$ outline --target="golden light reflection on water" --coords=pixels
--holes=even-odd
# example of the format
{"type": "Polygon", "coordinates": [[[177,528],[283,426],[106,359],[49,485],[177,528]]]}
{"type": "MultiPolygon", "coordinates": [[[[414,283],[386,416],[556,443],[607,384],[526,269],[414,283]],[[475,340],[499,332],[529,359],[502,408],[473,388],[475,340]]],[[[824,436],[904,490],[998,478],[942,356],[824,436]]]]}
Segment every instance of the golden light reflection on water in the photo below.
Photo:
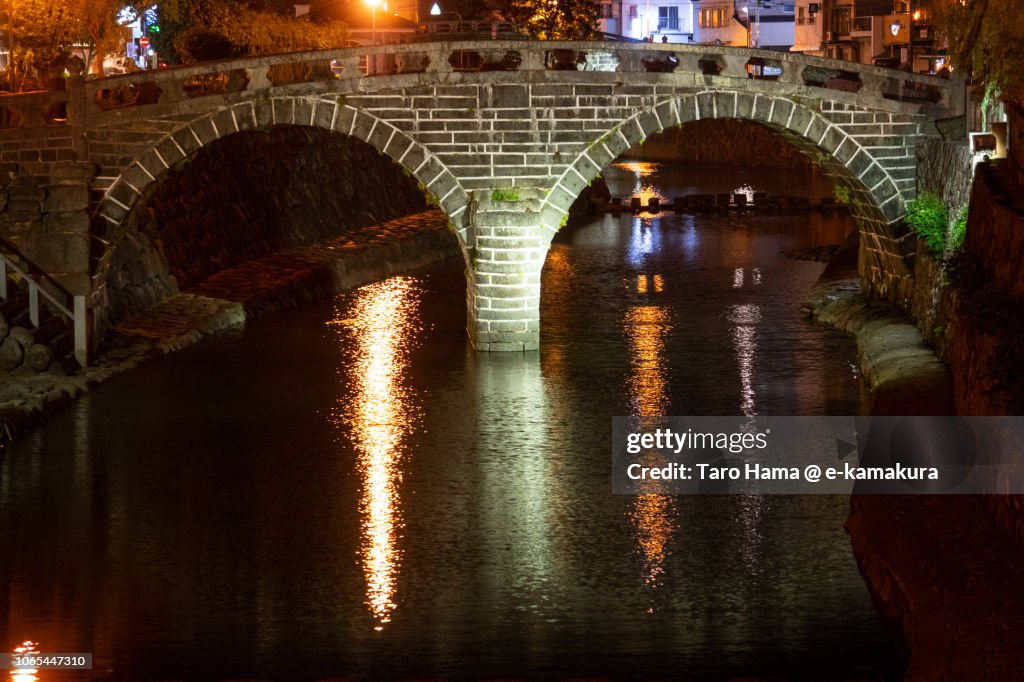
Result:
{"type": "Polygon", "coordinates": [[[650,183],[649,177],[659,169],[660,164],[651,162],[637,161],[622,161],[612,166],[634,173],[634,185],[632,189],[632,196],[639,197],[644,206],[648,205],[651,198],[658,198],[660,202],[666,202],[666,197],[659,192],[657,187],[650,183]]]}
{"type": "MultiPolygon", "coordinates": [[[[626,330],[631,353],[631,370],[627,380],[634,416],[660,416],[668,413],[670,401],[664,354],[666,338],[672,326],[668,309],[657,306],[638,306],[630,309],[626,316],[626,330]]],[[[660,585],[664,576],[665,563],[671,550],[670,544],[678,525],[675,501],[669,496],[654,494],[643,494],[635,497],[629,516],[634,527],[635,538],[643,565],[643,580],[651,590],[660,585]]],[[[653,285],[658,292],[663,286],[663,282],[658,281],[653,285]]],[[[647,611],[655,611],[652,605],[647,611]]]]}
{"type": "Polygon", "coordinates": [[[360,288],[347,311],[348,318],[338,322],[348,342],[353,344],[355,361],[343,369],[353,389],[341,407],[343,420],[349,428],[358,456],[358,467],[363,480],[360,508],[362,519],[362,542],[360,552],[367,588],[366,603],[374,618],[374,628],[379,631],[389,622],[396,605],[396,584],[401,562],[401,551],[398,545],[402,524],[400,504],[401,460],[403,442],[421,417],[403,377],[409,363],[408,354],[417,336],[420,324],[417,312],[417,291],[412,278],[393,278],[360,288]]]}
{"type": "Polygon", "coordinates": [[[636,306],[628,311],[625,322],[631,354],[631,370],[627,381],[633,406],[633,414],[640,416],[657,416],[665,414],[668,407],[668,381],[664,365],[665,338],[671,328],[670,316],[666,308],[658,306],[636,306]]]}
{"type": "MultiPolygon", "coordinates": [[[[9,682],[37,682],[42,679],[35,668],[22,668],[10,670],[9,678],[9,682]]],[[[14,649],[13,654],[21,656],[37,654],[39,653],[38,643],[29,640],[28,639],[14,649]]]]}
{"type": "Polygon", "coordinates": [[[662,293],[664,290],[664,280],[661,274],[648,275],[644,273],[637,274],[637,281],[636,290],[638,294],[657,293],[662,293]]]}

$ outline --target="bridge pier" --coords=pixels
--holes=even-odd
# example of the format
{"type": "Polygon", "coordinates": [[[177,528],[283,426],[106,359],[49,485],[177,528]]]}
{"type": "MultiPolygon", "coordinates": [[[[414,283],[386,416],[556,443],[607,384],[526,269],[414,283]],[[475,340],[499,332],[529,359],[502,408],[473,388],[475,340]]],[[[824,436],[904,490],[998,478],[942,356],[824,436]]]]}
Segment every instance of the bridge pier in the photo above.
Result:
{"type": "Polygon", "coordinates": [[[540,209],[544,191],[529,188],[476,192],[487,196],[471,202],[467,246],[469,265],[467,272],[467,329],[474,348],[483,351],[529,351],[538,349],[540,318],[539,310],[541,273],[553,232],[542,225],[540,209]]]}

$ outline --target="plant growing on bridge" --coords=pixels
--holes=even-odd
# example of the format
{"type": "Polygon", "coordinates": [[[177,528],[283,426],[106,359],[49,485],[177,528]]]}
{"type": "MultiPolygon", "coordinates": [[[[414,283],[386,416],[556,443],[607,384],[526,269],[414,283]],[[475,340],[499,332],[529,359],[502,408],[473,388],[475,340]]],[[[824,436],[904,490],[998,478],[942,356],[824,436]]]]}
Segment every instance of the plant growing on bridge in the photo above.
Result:
{"type": "Polygon", "coordinates": [[[496,189],[492,191],[491,198],[494,201],[518,201],[520,197],[518,191],[511,189],[496,189]]]}
{"type": "Polygon", "coordinates": [[[964,203],[960,208],[956,218],[950,230],[949,243],[949,251],[954,252],[959,251],[963,246],[966,234],[969,205],[964,203]]]}
{"type": "Polygon", "coordinates": [[[833,193],[836,199],[840,204],[847,205],[851,205],[851,193],[848,187],[837,182],[833,185],[833,193]]]}
{"type": "Polygon", "coordinates": [[[937,195],[925,193],[909,203],[907,207],[906,222],[915,233],[925,241],[928,251],[933,257],[941,258],[945,249],[949,222],[948,209],[944,202],[937,195]]]}

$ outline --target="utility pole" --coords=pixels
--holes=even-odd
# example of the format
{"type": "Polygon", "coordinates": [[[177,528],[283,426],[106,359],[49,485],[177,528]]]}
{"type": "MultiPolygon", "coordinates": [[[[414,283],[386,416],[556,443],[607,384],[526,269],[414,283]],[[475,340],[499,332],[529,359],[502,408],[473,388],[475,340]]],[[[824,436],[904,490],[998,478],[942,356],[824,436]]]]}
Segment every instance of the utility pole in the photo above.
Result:
{"type": "Polygon", "coordinates": [[[759,47],[760,31],[760,23],[759,14],[760,4],[760,0],[755,0],[755,17],[756,27],[755,32],[754,47],[757,48],[759,47]]]}

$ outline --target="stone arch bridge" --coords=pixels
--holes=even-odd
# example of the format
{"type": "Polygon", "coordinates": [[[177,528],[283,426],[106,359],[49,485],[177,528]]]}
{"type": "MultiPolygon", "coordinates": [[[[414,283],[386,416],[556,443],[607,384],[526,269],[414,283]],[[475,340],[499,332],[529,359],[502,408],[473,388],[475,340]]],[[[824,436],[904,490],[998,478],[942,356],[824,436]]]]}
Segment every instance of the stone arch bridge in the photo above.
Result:
{"type": "Polygon", "coordinates": [[[468,330],[474,346],[483,350],[530,350],[538,347],[540,276],[549,245],[577,195],[603,168],[630,147],[663,130],[705,118],[743,118],[763,124],[793,143],[850,192],[862,239],[861,276],[874,291],[895,298],[906,294],[910,276],[906,261],[912,249],[901,225],[906,202],[914,197],[918,143],[963,115],[963,82],[791,54],[727,47],[583,42],[473,41],[409,44],[278,55],[133,74],[89,81],[74,73],[59,90],[0,97],[0,163],[9,172],[33,176],[50,188],[37,215],[24,214],[10,240],[71,292],[87,296],[96,330],[105,322],[104,294],[112,253],[131,228],[133,207],[168,171],[214,140],[243,131],[278,125],[316,126],[363,140],[407,170],[445,211],[459,238],[468,267],[468,330]],[[102,239],[103,255],[89,259],[90,242],[102,239]]]}

